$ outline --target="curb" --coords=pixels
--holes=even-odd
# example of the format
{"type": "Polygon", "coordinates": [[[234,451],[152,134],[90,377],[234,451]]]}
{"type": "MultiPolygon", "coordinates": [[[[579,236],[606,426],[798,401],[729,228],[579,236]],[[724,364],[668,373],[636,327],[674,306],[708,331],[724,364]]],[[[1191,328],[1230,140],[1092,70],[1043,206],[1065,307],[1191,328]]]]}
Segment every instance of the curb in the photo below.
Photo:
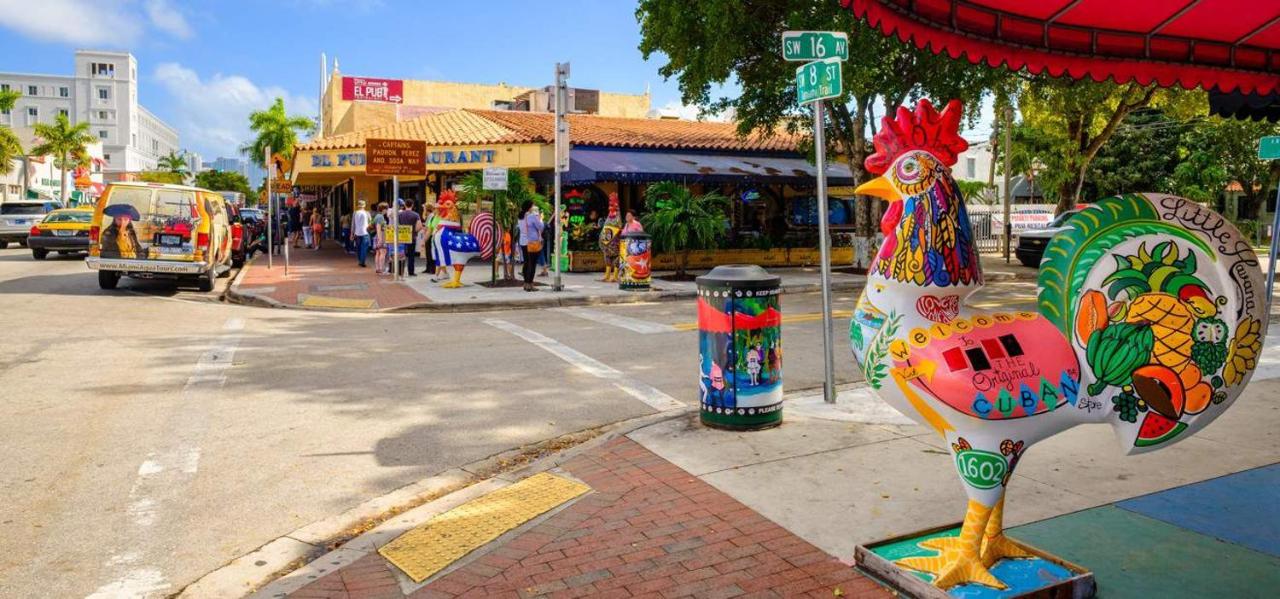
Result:
{"type": "Polygon", "coordinates": [[[367,501],[340,514],[305,525],[258,548],[197,579],[173,596],[183,599],[225,598],[250,595],[281,597],[376,550],[378,540],[389,541],[385,527],[401,528],[404,523],[392,521],[398,516],[418,511],[438,513],[441,505],[459,504],[470,499],[476,490],[510,483],[555,467],[583,452],[638,429],[667,420],[684,417],[696,411],[695,405],[634,418],[576,432],[506,451],[453,468],[367,501]],[[531,449],[579,438],[572,446],[562,449],[553,449],[526,462],[520,462],[531,449]],[[384,516],[375,526],[368,526],[370,520],[384,516]],[[359,529],[359,534],[348,537],[345,533],[359,529]]]}

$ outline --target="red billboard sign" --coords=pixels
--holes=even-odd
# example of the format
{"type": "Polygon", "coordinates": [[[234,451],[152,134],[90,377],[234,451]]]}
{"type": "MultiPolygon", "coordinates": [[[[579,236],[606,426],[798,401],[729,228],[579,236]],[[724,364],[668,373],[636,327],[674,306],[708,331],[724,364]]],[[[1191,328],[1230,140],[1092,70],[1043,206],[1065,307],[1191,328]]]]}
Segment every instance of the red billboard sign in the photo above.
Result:
{"type": "Polygon", "coordinates": [[[347,101],[368,101],[383,102],[399,104],[403,102],[403,80],[380,79],[359,77],[342,77],[342,100],[347,101]]]}

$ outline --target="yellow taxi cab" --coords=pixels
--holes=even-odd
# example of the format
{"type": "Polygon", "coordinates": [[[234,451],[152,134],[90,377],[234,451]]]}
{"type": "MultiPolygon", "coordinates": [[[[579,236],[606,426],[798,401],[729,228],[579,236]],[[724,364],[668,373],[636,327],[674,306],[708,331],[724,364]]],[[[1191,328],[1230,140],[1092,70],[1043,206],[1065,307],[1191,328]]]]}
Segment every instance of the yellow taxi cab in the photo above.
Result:
{"type": "Polygon", "coordinates": [[[36,224],[30,228],[27,239],[27,245],[35,259],[43,261],[52,250],[64,255],[81,252],[88,252],[90,245],[90,229],[94,212],[92,207],[79,207],[52,210],[36,224]]]}
{"type": "Polygon", "coordinates": [[[122,276],[194,282],[201,291],[212,291],[216,278],[230,272],[232,239],[228,210],[222,196],[209,190],[181,185],[135,182],[110,183],[96,205],[89,233],[89,257],[85,260],[89,268],[98,271],[99,284],[102,289],[114,289],[122,276]]]}

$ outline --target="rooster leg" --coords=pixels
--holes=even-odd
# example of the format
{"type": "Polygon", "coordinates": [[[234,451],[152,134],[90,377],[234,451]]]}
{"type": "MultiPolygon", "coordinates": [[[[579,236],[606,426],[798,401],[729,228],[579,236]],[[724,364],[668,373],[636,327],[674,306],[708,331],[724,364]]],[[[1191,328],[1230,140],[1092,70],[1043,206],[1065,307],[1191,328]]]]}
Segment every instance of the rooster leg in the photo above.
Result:
{"type": "Polygon", "coordinates": [[[989,568],[1002,558],[1020,558],[1033,557],[1033,555],[1024,550],[1003,534],[1002,516],[1004,501],[1003,494],[992,510],[991,515],[987,522],[981,553],[982,563],[989,568]]]}
{"type": "Polygon", "coordinates": [[[915,557],[898,560],[897,565],[933,574],[935,578],[933,583],[936,587],[944,589],[964,583],[976,583],[1002,590],[1008,588],[990,573],[981,558],[983,534],[993,509],[971,498],[959,537],[940,543],[926,542],[928,547],[939,549],[940,555],[928,557],[915,557]]]}
{"type": "Polygon", "coordinates": [[[443,288],[459,288],[463,286],[460,280],[462,272],[462,268],[455,266],[453,277],[450,281],[442,285],[443,288]]]}

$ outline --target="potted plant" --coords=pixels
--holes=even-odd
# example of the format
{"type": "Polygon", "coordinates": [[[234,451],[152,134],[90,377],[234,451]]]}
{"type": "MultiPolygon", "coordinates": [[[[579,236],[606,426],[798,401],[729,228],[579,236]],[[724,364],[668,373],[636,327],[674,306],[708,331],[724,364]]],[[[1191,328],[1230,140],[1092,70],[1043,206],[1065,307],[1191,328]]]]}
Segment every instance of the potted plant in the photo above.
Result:
{"type": "Polygon", "coordinates": [[[672,182],[661,182],[649,186],[644,194],[647,213],[640,219],[646,230],[653,238],[655,248],[660,252],[675,252],[679,257],[676,263],[676,280],[684,280],[689,278],[686,272],[690,251],[694,249],[708,249],[714,247],[726,235],[728,198],[715,192],[695,196],[685,186],[672,182]]]}

